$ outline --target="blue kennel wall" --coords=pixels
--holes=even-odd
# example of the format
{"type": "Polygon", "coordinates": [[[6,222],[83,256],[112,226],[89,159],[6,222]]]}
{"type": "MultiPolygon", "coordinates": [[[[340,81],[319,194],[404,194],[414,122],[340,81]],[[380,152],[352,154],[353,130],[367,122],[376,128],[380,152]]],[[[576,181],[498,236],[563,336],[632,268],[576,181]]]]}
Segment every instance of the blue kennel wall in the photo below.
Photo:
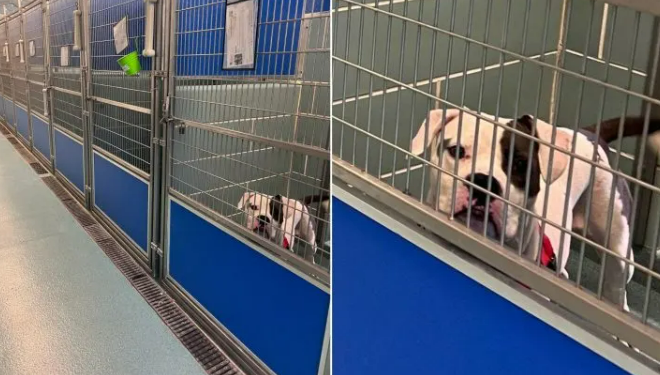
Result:
{"type": "Polygon", "coordinates": [[[33,141],[35,148],[47,159],[45,160],[50,160],[51,151],[50,148],[50,140],[49,127],[48,123],[43,120],[38,116],[32,115],[32,123],[33,141]]]}
{"type": "Polygon", "coordinates": [[[145,6],[143,1],[130,1],[118,3],[114,0],[91,0],[90,22],[94,30],[91,41],[91,70],[121,70],[117,60],[135,50],[136,36],[140,63],[143,71],[151,71],[152,59],[142,56],[142,49],[144,49],[144,38],[145,22],[144,18],[145,6]],[[113,26],[125,16],[129,18],[128,26],[129,46],[118,55],[114,45],[113,26]]]}
{"type": "Polygon", "coordinates": [[[342,234],[334,237],[333,269],[342,271],[334,273],[333,281],[333,372],[341,375],[376,374],[455,374],[556,375],[558,365],[562,374],[627,374],[627,372],[525,311],[376,222],[340,199],[333,198],[333,232],[342,234]]]}
{"type": "Polygon", "coordinates": [[[28,142],[30,138],[29,123],[28,115],[27,111],[20,106],[16,104],[16,116],[17,130],[20,135],[28,142]]]}
{"type": "Polygon", "coordinates": [[[57,170],[73,184],[81,193],[84,192],[84,178],[83,155],[83,146],[79,141],[74,139],[57,128],[54,133],[55,153],[56,166],[57,170]]]}
{"type": "Polygon", "coordinates": [[[169,271],[171,277],[192,296],[225,327],[278,375],[316,375],[319,367],[330,299],[329,294],[211,223],[183,205],[171,200],[170,213],[169,271]]]}
{"type": "Polygon", "coordinates": [[[176,74],[180,76],[228,76],[293,75],[296,69],[298,45],[303,14],[324,11],[329,11],[330,4],[329,0],[310,0],[306,2],[299,0],[259,0],[256,64],[254,70],[223,70],[224,53],[225,1],[214,2],[211,6],[199,7],[212,2],[203,0],[179,0],[177,25],[176,74]]]}
{"type": "MultiPolygon", "coordinates": [[[[329,308],[329,292],[292,269],[267,256],[254,245],[248,245],[228,230],[218,226],[190,206],[171,197],[168,218],[168,277],[195,301],[267,366],[278,375],[317,375],[320,367],[329,308]]],[[[225,1],[180,0],[178,5],[176,44],[176,76],[271,76],[296,74],[298,47],[302,20],[305,13],[329,12],[330,0],[259,0],[256,61],[254,70],[223,70],[225,1]]]]}
{"type": "Polygon", "coordinates": [[[4,102],[5,114],[5,118],[6,122],[11,128],[15,128],[17,126],[16,125],[14,117],[14,102],[10,99],[12,98],[5,98],[4,102]]]}
{"type": "Polygon", "coordinates": [[[94,200],[96,207],[112,220],[145,253],[148,248],[148,183],[97,152],[94,152],[94,200]]]}

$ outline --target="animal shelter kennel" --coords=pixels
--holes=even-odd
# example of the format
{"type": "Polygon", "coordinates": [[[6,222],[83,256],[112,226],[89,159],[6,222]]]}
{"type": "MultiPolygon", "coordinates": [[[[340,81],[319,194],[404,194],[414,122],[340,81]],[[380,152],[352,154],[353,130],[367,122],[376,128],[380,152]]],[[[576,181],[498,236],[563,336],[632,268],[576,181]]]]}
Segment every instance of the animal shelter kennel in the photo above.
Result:
{"type": "Polygon", "coordinates": [[[45,0],[20,3],[17,11],[9,13],[5,7],[0,24],[0,42],[4,48],[0,62],[1,88],[0,115],[9,132],[44,166],[43,176],[53,175],[85,206],[88,212],[170,291],[222,349],[233,357],[245,373],[312,374],[329,373],[329,304],[330,214],[328,205],[330,182],[330,2],[321,0],[146,0],[45,0]],[[278,208],[283,221],[271,215],[270,207],[278,208]],[[264,217],[272,219],[264,236],[264,217]],[[297,232],[304,221],[306,238],[297,232]],[[243,197],[252,197],[246,206],[243,197]]]}
{"type": "MultiPolygon", "coordinates": [[[[660,357],[660,271],[658,233],[660,226],[660,171],[657,156],[647,144],[657,143],[657,136],[648,135],[648,119],[657,118],[659,112],[660,8],[657,1],[629,0],[600,1],[580,0],[428,0],[337,0],[332,7],[333,131],[333,196],[340,190],[353,191],[351,201],[385,207],[386,216],[398,217],[397,227],[422,227],[423,232],[442,239],[488,269],[547,298],[560,316],[570,316],[591,332],[597,332],[618,345],[634,347],[629,352],[656,367],[660,357]],[[538,213],[541,226],[562,232],[562,241],[570,241],[570,254],[566,268],[569,278],[565,279],[559,270],[542,266],[540,254],[535,262],[524,259],[520,247],[510,247],[503,231],[486,237],[486,230],[472,231],[456,218],[460,211],[453,203],[448,211],[439,210],[434,199],[441,195],[440,177],[455,180],[445,194],[454,194],[460,185],[469,186],[469,203],[479,194],[487,196],[486,205],[497,197],[510,206],[517,204],[506,199],[511,189],[503,185],[500,195],[475,182],[475,172],[457,175],[458,163],[437,165],[432,162],[434,152],[445,162],[464,152],[476,155],[479,147],[497,149],[496,136],[487,138],[472,151],[442,149],[461,140],[461,129],[451,134],[456,138],[443,142],[443,128],[438,131],[439,140],[417,156],[410,148],[416,134],[422,134],[437,110],[458,110],[458,129],[471,118],[496,130],[508,129],[515,139],[527,139],[508,119],[519,119],[526,114],[559,128],[578,129],[623,116],[642,116],[646,124],[643,135],[623,139],[619,136],[609,144],[609,167],[597,164],[593,146],[586,157],[569,147],[567,169],[584,162],[591,166],[591,178],[599,168],[614,182],[626,180],[633,198],[627,253],[634,253],[634,261],[621,255],[590,239],[584,228],[574,230],[565,217],[554,221],[538,213]],[[626,277],[634,266],[632,281],[618,285],[626,290],[630,313],[622,311],[622,303],[606,301],[604,287],[609,276],[605,269],[616,260],[627,264],[626,277]]],[[[363,268],[333,277],[334,304],[354,302],[356,321],[352,331],[335,331],[335,337],[351,336],[357,345],[399,334],[399,341],[428,343],[420,332],[433,331],[438,319],[410,315],[416,337],[404,331],[375,334],[361,342],[359,324],[370,326],[367,318],[379,310],[377,297],[365,302],[348,297],[350,286],[376,279],[395,304],[431,305],[438,294],[461,294],[424,278],[415,297],[401,297],[402,284],[418,276],[427,267],[414,263],[412,250],[393,261],[382,252],[374,254],[364,250],[350,254],[334,254],[333,267],[352,270],[347,264],[360,263],[363,268]]],[[[400,354],[407,362],[431,361],[432,349],[419,349],[422,354],[408,352],[404,344],[387,349],[400,354]]],[[[336,341],[334,355],[365,371],[374,371],[336,341]]],[[[341,198],[334,203],[335,218],[341,213],[357,220],[364,216],[344,208],[341,198]]],[[[563,199],[547,202],[553,210],[566,212],[569,205],[563,199]]],[[[495,154],[483,156],[491,165],[491,172],[501,167],[495,154]]],[[[334,222],[335,231],[350,233],[344,219],[334,222]]],[[[614,193],[601,206],[609,207],[608,220],[612,221],[614,193]]],[[[473,322],[453,328],[469,337],[473,322]]],[[[382,226],[369,237],[387,236],[382,226]]],[[[606,228],[613,240],[623,238],[621,234],[606,228]]],[[[511,180],[513,157],[504,170],[511,180]]],[[[503,325],[510,317],[502,316],[491,325],[503,325]]],[[[343,248],[343,238],[336,237],[334,245],[343,248]]],[[[452,315],[438,306],[438,316],[452,315]]],[[[589,222],[590,204],[586,205],[585,220],[589,222]]],[[[428,129],[425,141],[432,141],[433,133],[428,129]]],[[[487,187],[492,187],[495,179],[491,173],[487,187]]],[[[387,368],[399,368],[393,358],[387,368]]],[[[352,242],[352,248],[359,248],[363,242],[352,242]]],[[[561,361],[561,354],[553,352],[553,358],[561,361]]],[[[546,349],[538,346],[539,359],[546,349]]],[[[459,301],[471,299],[463,293],[459,301]]],[[[489,320],[491,312],[479,316],[489,320]]],[[[489,336],[486,331],[474,335],[489,336]]]]}

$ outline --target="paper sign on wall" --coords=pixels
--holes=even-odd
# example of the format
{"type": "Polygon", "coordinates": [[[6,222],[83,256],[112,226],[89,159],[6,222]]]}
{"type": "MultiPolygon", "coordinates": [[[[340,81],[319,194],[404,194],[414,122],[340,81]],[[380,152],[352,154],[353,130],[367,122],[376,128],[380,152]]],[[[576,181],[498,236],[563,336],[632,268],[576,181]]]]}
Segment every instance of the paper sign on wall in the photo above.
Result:
{"type": "Polygon", "coordinates": [[[128,47],[129,43],[128,40],[128,36],[127,27],[128,21],[127,17],[123,17],[113,28],[113,32],[116,54],[119,54],[128,47]]]}
{"type": "Polygon", "coordinates": [[[69,54],[69,46],[63,46],[61,47],[60,58],[60,66],[65,67],[65,66],[69,66],[70,55],[69,54]]]}
{"type": "Polygon", "coordinates": [[[252,69],[255,65],[255,56],[258,4],[258,0],[228,0],[226,10],[225,45],[223,69],[252,69]]]}
{"type": "Polygon", "coordinates": [[[34,57],[32,56],[36,56],[36,44],[34,40],[30,40],[29,43],[29,56],[34,57]]]}

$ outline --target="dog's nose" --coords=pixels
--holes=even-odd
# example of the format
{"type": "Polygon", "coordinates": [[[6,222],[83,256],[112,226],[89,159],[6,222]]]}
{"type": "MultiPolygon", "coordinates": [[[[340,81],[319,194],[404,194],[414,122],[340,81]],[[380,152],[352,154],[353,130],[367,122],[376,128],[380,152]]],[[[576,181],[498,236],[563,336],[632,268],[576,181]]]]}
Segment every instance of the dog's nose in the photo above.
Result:
{"type": "MultiPolygon", "coordinates": [[[[469,175],[464,178],[468,181],[472,181],[472,177],[475,185],[485,190],[489,191],[497,196],[501,196],[502,190],[501,186],[498,181],[494,178],[491,179],[490,190],[488,185],[489,181],[489,176],[485,174],[478,173],[473,175],[469,175]]],[[[485,205],[487,196],[485,192],[477,189],[473,189],[473,199],[477,199],[477,205],[485,205]]],[[[469,188],[471,186],[468,184],[464,184],[469,188]]],[[[492,202],[492,196],[491,199],[492,202]]]]}

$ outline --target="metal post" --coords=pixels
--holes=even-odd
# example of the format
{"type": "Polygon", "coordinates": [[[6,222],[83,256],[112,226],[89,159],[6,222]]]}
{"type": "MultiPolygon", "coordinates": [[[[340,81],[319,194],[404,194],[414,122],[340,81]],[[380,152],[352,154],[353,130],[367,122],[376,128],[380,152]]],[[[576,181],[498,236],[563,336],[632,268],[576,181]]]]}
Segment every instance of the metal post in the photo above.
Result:
{"type": "MultiPolygon", "coordinates": [[[[163,224],[162,219],[163,202],[161,198],[162,190],[163,162],[165,145],[163,126],[163,90],[167,76],[164,68],[165,62],[163,51],[169,38],[163,33],[155,33],[155,48],[156,52],[153,60],[150,83],[151,97],[150,107],[151,111],[151,127],[152,141],[150,147],[151,168],[150,172],[149,231],[150,236],[149,241],[151,245],[149,252],[151,267],[154,277],[159,280],[162,276],[163,242],[161,235],[163,224]]],[[[155,30],[167,30],[166,25],[168,20],[163,17],[169,9],[167,1],[158,1],[155,5],[155,30]]]]}
{"type": "Polygon", "coordinates": [[[55,154],[54,125],[52,97],[51,80],[51,69],[50,30],[50,9],[48,0],[42,0],[43,22],[44,32],[43,41],[45,72],[45,80],[46,100],[44,104],[47,109],[48,117],[48,127],[50,151],[51,173],[55,174],[56,165],[55,154]]]}
{"type": "Polygon", "coordinates": [[[93,104],[89,98],[92,94],[91,56],[90,19],[89,15],[90,9],[90,0],[80,0],[78,9],[82,11],[81,35],[82,39],[80,53],[81,91],[82,124],[83,128],[83,162],[85,186],[85,190],[84,194],[86,207],[91,210],[94,204],[93,199],[93,126],[92,118],[93,104]]]}
{"type": "Polygon", "coordinates": [[[24,9],[22,6],[19,10],[20,23],[19,21],[20,28],[19,47],[24,56],[24,70],[25,74],[26,96],[26,109],[28,125],[28,144],[31,151],[33,150],[33,128],[31,112],[31,94],[29,78],[29,54],[26,54],[25,47],[26,37],[25,14],[24,9]]]}

